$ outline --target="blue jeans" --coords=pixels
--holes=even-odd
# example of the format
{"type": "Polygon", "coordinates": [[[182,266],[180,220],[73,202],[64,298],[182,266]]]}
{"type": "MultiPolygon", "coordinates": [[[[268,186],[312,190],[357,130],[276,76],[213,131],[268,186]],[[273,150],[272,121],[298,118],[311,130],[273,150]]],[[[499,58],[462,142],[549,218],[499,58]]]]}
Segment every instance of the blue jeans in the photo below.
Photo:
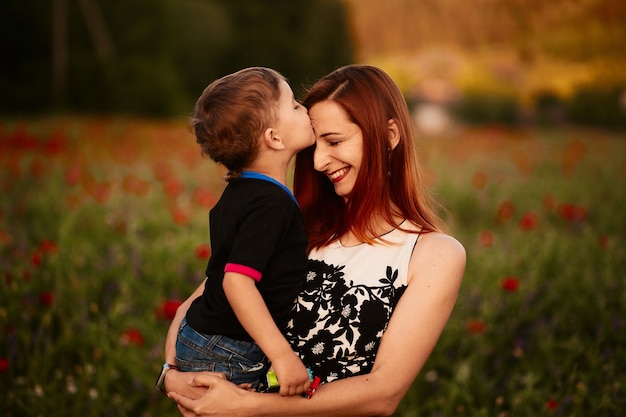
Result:
{"type": "Polygon", "coordinates": [[[255,343],[233,339],[222,335],[209,335],[198,333],[188,325],[184,318],[179,328],[176,346],[176,359],[177,365],[181,371],[208,371],[224,373],[229,380],[236,384],[247,383],[252,383],[254,388],[258,388],[260,378],[266,374],[268,369],[268,361],[262,350],[255,343]]]}

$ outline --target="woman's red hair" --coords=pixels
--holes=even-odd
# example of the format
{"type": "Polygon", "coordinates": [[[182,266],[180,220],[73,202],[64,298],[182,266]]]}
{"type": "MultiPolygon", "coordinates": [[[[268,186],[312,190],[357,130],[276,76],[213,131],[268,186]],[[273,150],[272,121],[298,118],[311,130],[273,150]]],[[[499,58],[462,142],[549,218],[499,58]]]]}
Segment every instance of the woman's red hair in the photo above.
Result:
{"type": "Polygon", "coordinates": [[[412,126],[406,101],[394,81],[382,69],[364,65],[348,65],[334,71],[321,79],[310,88],[302,103],[309,109],[321,101],[333,101],[345,111],[349,120],[359,126],[363,135],[363,161],[354,188],[346,201],[335,193],[333,185],[325,175],[314,169],[314,146],[297,154],[294,178],[294,192],[302,210],[311,249],[328,245],[349,231],[363,242],[372,243],[379,232],[375,228],[375,215],[380,216],[390,224],[395,224],[394,216],[400,216],[422,226],[422,232],[441,230],[441,222],[434,209],[434,204],[423,182],[413,137],[412,126]],[[399,128],[400,139],[396,147],[390,150],[389,120],[394,120],[399,128]],[[398,211],[394,213],[394,205],[398,211]]]}

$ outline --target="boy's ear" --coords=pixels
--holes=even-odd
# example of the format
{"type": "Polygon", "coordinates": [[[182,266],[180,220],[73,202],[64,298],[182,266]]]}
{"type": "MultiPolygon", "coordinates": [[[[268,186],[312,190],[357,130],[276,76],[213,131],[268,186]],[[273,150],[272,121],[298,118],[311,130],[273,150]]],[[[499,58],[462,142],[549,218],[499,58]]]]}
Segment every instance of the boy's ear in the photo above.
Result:
{"type": "Polygon", "coordinates": [[[395,148],[398,144],[400,140],[400,134],[398,126],[398,122],[394,119],[389,119],[388,123],[389,135],[389,143],[390,149],[395,149],[395,148]]]}
{"type": "Polygon", "coordinates": [[[281,138],[277,135],[277,131],[272,128],[267,128],[263,134],[262,140],[265,145],[269,148],[275,150],[281,150],[285,148],[285,145],[281,138]]]}

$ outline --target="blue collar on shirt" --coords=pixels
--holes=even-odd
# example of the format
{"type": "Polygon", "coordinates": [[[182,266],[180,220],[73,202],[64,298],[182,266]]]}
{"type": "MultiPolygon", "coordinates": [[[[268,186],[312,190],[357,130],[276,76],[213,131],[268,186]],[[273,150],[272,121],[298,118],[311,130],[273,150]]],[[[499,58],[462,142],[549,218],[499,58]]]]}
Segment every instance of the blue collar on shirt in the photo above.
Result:
{"type": "Polygon", "coordinates": [[[298,204],[297,200],[293,194],[290,189],[283,184],[276,180],[266,175],[256,172],[243,170],[241,176],[241,178],[253,179],[257,179],[267,181],[275,184],[279,186],[286,191],[296,204],[298,204]]]}

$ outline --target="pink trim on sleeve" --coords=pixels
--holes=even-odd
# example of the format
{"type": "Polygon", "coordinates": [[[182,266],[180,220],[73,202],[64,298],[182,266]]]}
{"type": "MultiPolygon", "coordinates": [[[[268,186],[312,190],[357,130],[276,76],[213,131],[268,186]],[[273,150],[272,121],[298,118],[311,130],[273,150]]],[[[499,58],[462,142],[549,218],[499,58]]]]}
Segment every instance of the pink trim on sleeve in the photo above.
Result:
{"type": "Polygon", "coordinates": [[[254,269],[244,265],[237,264],[231,263],[227,263],[225,266],[224,272],[232,272],[242,274],[250,277],[259,283],[260,279],[261,281],[262,273],[254,269]]]}

